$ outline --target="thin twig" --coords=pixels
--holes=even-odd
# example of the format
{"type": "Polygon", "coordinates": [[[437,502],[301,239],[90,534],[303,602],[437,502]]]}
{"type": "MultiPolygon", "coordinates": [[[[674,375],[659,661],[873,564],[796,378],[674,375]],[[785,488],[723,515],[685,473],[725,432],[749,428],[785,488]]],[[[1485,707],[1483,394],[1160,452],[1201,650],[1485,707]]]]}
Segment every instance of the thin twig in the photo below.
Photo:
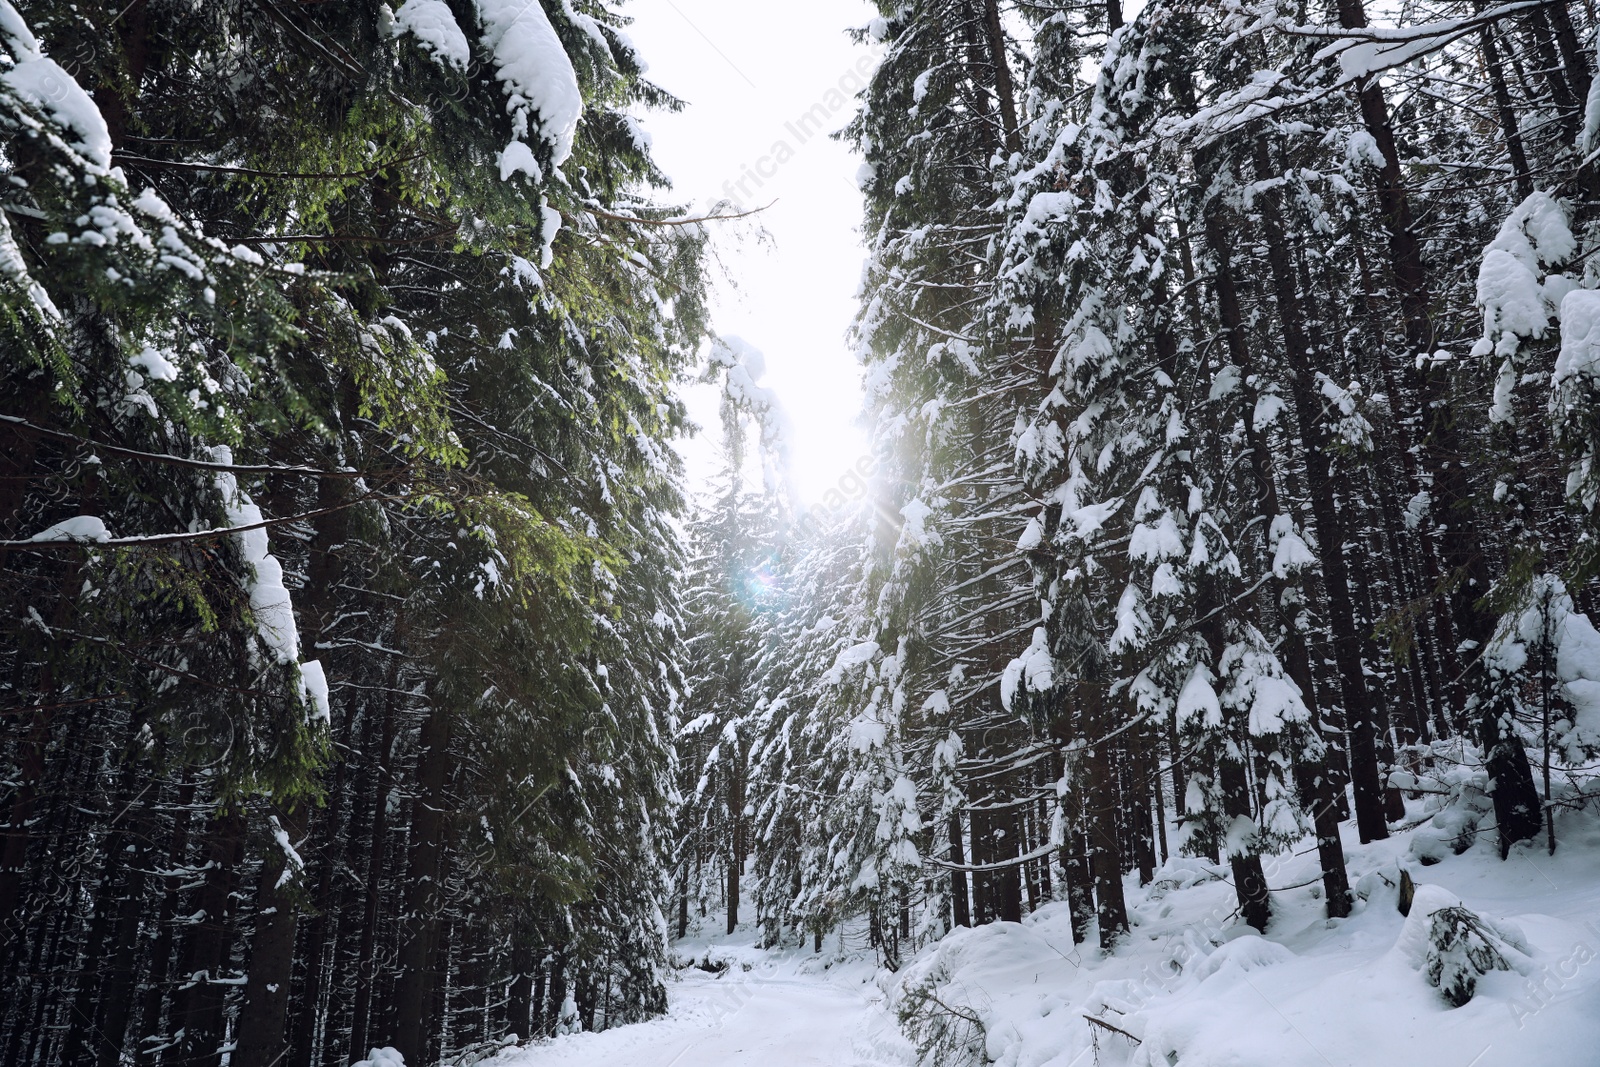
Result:
{"type": "Polygon", "coordinates": [[[1142,1044],[1141,1039],[1125,1030],[1106,1021],[1085,1013],[1083,1017],[1090,1023],[1125,1037],[1137,1044],[1142,1044]]]}

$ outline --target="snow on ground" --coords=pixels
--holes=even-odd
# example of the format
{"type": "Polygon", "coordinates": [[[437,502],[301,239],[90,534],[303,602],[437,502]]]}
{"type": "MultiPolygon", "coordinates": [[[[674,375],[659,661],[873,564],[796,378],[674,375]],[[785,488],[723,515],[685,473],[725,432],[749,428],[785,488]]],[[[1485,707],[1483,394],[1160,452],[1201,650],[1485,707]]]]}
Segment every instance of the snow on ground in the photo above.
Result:
{"type": "Polygon", "coordinates": [[[910,1067],[911,1052],[882,1008],[884,996],[874,982],[875,968],[869,960],[791,949],[768,952],[755,947],[756,932],[742,929],[731,937],[692,936],[672,945],[679,962],[708,959],[729,964],[720,974],[685,965],[669,983],[669,1012],[660,1019],[592,1034],[580,1033],[505,1052],[488,1062],[492,1067],[910,1067]]]}
{"type": "Polygon", "coordinates": [[[918,957],[891,988],[893,1007],[915,1005],[922,990],[934,991],[920,1037],[942,1034],[942,1050],[928,1061],[951,1065],[989,1060],[1004,1067],[1065,1067],[1094,1064],[1139,1067],[1544,1067],[1600,1066],[1600,821],[1582,812],[1557,821],[1561,846],[1552,858],[1540,846],[1520,845],[1503,864],[1488,833],[1468,852],[1425,867],[1409,854],[1409,833],[1367,847],[1345,840],[1352,880],[1363,897],[1350,919],[1329,922],[1323,915],[1315,851],[1269,866],[1275,913],[1264,938],[1238,921],[1226,870],[1192,858],[1171,860],[1147,889],[1128,885],[1132,937],[1111,958],[1101,958],[1092,942],[1074,948],[1065,904],[1048,904],[1019,924],[958,931],[918,957]],[[1486,974],[1471,1002],[1453,1009],[1422,974],[1430,912],[1457,899],[1528,946],[1528,955],[1512,954],[1516,971],[1486,974]],[[1417,905],[1407,919],[1396,908],[1401,865],[1417,882],[1417,905]]]}
{"type": "MultiPolygon", "coordinates": [[[[1133,933],[1111,958],[1102,958],[1093,941],[1074,947],[1065,903],[1047,904],[1022,922],[956,930],[893,975],[831,937],[821,957],[796,948],[762,951],[752,930],[725,937],[697,934],[672,945],[679,967],[669,986],[670,1011],[662,1019],[595,1034],[576,1034],[500,1054],[494,1067],[911,1067],[922,1044],[928,1067],[957,1067],[988,1062],[1011,1067],[1600,1067],[1600,815],[1576,811],[1558,818],[1558,853],[1526,843],[1501,862],[1489,830],[1467,852],[1424,866],[1412,850],[1413,831],[1365,847],[1346,837],[1347,859],[1359,899],[1351,918],[1329,922],[1323,914],[1316,856],[1312,849],[1267,865],[1275,914],[1264,937],[1239,921],[1226,869],[1192,857],[1171,859],[1148,888],[1126,883],[1133,933]],[[1515,969],[1482,976],[1471,1002],[1453,1009],[1423,974],[1431,912],[1460,901],[1528,951],[1508,951],[1515,969]],[[1413,877],[1418,894],[1409,918],[1397,909],[1401,869],[1413,877]],[[894,1014],[909,1010],[924,1022],[902,1035],[894,1014]],[[692,965],[703,960],[728,963],[720,975],[692,965]]],[[[1412,802],[1407,823],[1421,824],[1422,802],[1412,802]]]]}

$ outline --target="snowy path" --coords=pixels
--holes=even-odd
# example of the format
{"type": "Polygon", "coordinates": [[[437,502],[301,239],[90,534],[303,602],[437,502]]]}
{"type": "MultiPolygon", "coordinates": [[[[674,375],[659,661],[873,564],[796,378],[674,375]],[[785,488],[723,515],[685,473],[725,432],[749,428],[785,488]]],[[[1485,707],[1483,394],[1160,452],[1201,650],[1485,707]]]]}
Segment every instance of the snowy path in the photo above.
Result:
{"type": "Polygon", "coordinates": [[[836,1067],[906,1067],[914,1059],[882,1006],[882,994],[871,982],[871,968],[851,963],[824,970],[818,958],[796,953],[768,954],[747,945],[712,943],[711,957],[731,961],[721,976],[690,967],[669,985],[669,1013],[660,1019],[595,1034],[571,1035],[543,1045],[509,1051],[491,1061],[492,1067],[836,1067]]]}

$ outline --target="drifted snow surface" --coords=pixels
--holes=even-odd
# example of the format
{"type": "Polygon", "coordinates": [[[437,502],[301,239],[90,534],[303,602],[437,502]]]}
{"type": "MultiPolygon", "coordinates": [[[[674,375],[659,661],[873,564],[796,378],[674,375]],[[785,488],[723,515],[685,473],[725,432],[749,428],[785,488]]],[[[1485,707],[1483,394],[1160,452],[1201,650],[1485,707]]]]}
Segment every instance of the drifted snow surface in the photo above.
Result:
{"type": "MultiPolygon", "coordinates": [[[[1600,1067],[1600,815],[1579,811],[1558,817],[1559,850],[1552,858],[1538,842],[1520,846],[1502,863],[1488,828],[1467,852],[1424,865],[1411,847],[1416,829],[1364,847],[1347,835],[1347,859],[1361,898],[1352,917],[1334,923],[1323,918],[1314,850],[1268,864],[1275,914],[1264,937],[1239,922],[1226,868],[1183,857],[1164,864],[1149,887],[1126,882],[1133,931],[1114,955],[1103,959],[1091,943],[1074,947],[1065,904],[1046,904],[1023,921],[961,930],[926,948],[897,974],[875,969],[871,959],[842,953],[832,937],[822,958],[794,948],[763,953],[748,932],[729,938],[693,937],[673,944],[680,964],[707,958],[730,963],[721,977],[689,966],[677,971],[669,987],[670,1011],[662,1019],[597,1034],[579,1034],[499,1055],[492,1067],[910,1067],[916,1056],[893,1018],[917,986],[931,986],[943,1003],[982,1023],[929,1060],[929,1067],[990,1063],[1018,1067],[1600,1067]],[[1470,1003],[1453,1009],[1423,975],[1430,912],[1459,902],[1528,949],[1511,960],[1517,970],[1483,976],[1470,1003]],[[1416,905],[1407,919],[1396,908],[1401,869],[1417,884],[1416,905]]],[[[1412,801],[1404,825],[1423,824],[1420,801],[1412,801]]]]}
{"type": "Polygon", "coordinates": [[[910,1067],[915,1057],[883,1008],[884,996],[875,982],[876,969],[869,960],[841,958],[831,940],[820,957],[794,948],[770,952],[755,948],[755,931],[741,930],[729,938],[695,937],[673,942],[673,953],[681,964],[708,959],[728,964],[720,976],[692,965],[677,970],[668,987],[669,1012],[660,1019],[597,1033],[568,1035],[549,1042],[504,1052],[487,1063],[486,1067],[910,1067]]]}
{"type": "MultiPolygon", "coordinates": [[[[983,1023],[966,1048],[944,1056],[945,1065],[990,1062],[1006,1067],[1567,1067],[1600,1067],[1600,818],[1577,811],[1557,818],[1559,851],[1547,856],[1541,841],[1517,846],[1502,863],[1488,825],[1468,851],[1425,866],[1410,848],[1415,829],[1363,847],[1346,833],[1347,862],[1361,898],[1350,918],[1331,922],[1323,916],[1315,851],[1307,847],[1266,867],[1275,913],[1263,937],[1238,921],[1227,868],[1177,857],[1160,869],[1151,887],[1127,886],[1132,932],[1114,955],[1103,959],[1090,943],[1074,947],[1065,904],[1047,904],[1020,924],[999,924],[954,933],[916,959],[890,986],[890,1006],[904,1004],[907,989],[930,984],[945,1004],[968,1011],[983,1023]],[[1430,913],[1459,902],[1527,946],[1528,954],[1514,954],[1514,971],[1485,975],[1470,1003],[1453,1009],[1423,975],[1430,913]],[[1401,869],[1413,877],[1418,893],[1409,918],[1396,908],[1401,869]]],[[[1420,823],[1421,802],[1412,801],[1406,824],[1420,823]]]]}

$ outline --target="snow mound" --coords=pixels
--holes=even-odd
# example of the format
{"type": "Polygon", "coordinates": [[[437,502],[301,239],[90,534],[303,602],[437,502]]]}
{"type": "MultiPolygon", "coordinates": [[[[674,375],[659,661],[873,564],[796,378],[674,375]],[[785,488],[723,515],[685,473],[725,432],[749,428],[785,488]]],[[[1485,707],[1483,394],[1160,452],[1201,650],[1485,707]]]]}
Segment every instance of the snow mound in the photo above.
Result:
{"type": "Polygon", "coordinates": [[[351,1067],[405,1067],[404,1059],[401,1053],[392,1047],[370,1049],[367,1059],[355,1062],[351,1067]]]}
{"type": "Polygon", "coordinates": [[[956,930],[915,957],[889,982],[890,1003],[927,1067],[989,1063],[1031,1067],[1097,1063],[1141,1067],[1307,1067],[1375,1063],[1433,1067],[1592,1063],[1600,1043],[1600,968],[1593,966],[1600,929],[1587,923],[1600,908],[1600,818],[1585,811],[1558,815],[1558,854],[1523,848],[1502,863],[1495,848],[1445,849],[1403,916],[1397,908],[1402,866],[1410,851],[1409,833],[1367,845],[1344,842],[1358,902],[1347,919],[1326,919],[1315,852],[1304,841],[1268,866],[1274,914],[1265,934],[1242,925],[1226,869],[1200,859],[1173,857],[1145,887],[1131,874],[1124,884],[1133,929],[1110,955],[1099,952],[1092,924],[1085,943],[1074,945],[1068,906],[1050,902],[1019,923],[956,930]]]}
{"type": "Polygon", "coordinates": [[[1409,912],[1393,947],[1393,952],[1411,968],[1420,968],[1425,964],[1430,945],[1431,916],[1438,910],[1461,907],[1463,903],[1460,897],[1438,885],[1422,884],[1416,886],[1409,912]]]}
{"type": "Polygon", "coordinates": [[[1215,975],[1229,967],[1245,973],[1257,971],[1291,961],[1295,958],[1295,954],[1283,945],[1253,934],[1248,934],[1229,941],[1201,961],[1195,972],[1202,981],[1215,975]]]}

